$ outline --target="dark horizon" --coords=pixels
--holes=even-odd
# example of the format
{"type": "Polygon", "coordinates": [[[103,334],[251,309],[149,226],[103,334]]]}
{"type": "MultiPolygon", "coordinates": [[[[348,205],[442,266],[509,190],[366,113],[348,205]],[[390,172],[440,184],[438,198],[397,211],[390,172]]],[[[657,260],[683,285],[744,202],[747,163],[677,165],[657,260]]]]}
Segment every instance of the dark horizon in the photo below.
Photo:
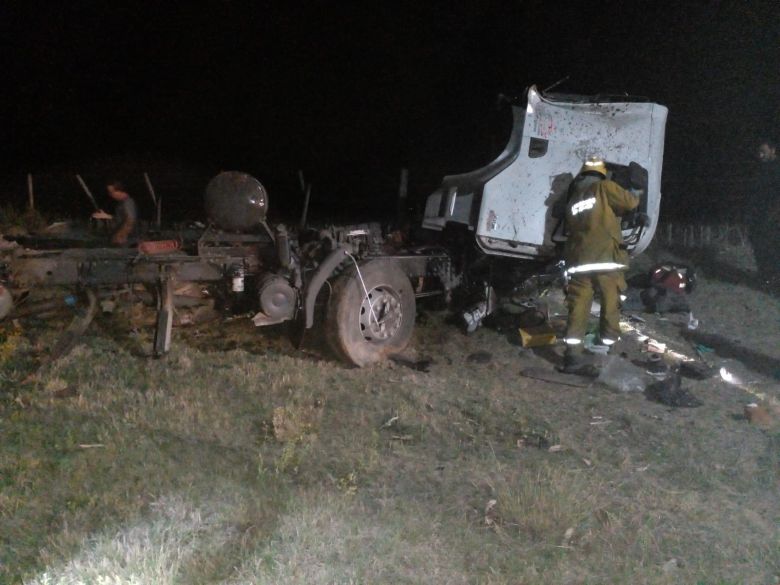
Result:
{"type": "MultiPolygon", "coordinates": [[[[411,197],[424,198],[445,174],[475,169],[492,159],[504,147],[509,117],[495,106],[498,94],[519,95],[532,83],[542,89],[568,76],[558,90],[572,93],[640,95],[669,107],[664,174],[664,214],[686,217],[704,205],[722,215],[749,175],[753,147],[762,137],[777,137],[780,101],[780,10],[774,2],[751,2],[749,6],[698,2],[675,7],[610,3],[598,7],[579,1],[557,11],[541,2],[467,4],[446,9],[412,4],[363,8],[303,7],[223,1],[192,9],[177,5],[130,4],[95,10],[81,5],[4,7],[0,21],[5,54],[13,56],[5,68],[1,170],[6,191],[19,187],[23,201],[26,174],[58,171],[93,173],[93,189],[102,193],[99,177],[121,175],[122,169],[89,170],[119,160],[182,169],[188,178],[169,202],[180,208],[190,207],[196,183],[222,169],[246,170],[269,188],[271,207],[295,212],[299,168],[315,186],[313,212],[362,205],[361,211],[393,209],[400,167],[409,167],[411,197]]],[[[81,197],[75,182],[51,197],[81,197]]],[[[68,207],[69,201],[51,201],[51,208],[68,207]]],[[[163,189],[176,189],[163,179],[163,189]]]]}

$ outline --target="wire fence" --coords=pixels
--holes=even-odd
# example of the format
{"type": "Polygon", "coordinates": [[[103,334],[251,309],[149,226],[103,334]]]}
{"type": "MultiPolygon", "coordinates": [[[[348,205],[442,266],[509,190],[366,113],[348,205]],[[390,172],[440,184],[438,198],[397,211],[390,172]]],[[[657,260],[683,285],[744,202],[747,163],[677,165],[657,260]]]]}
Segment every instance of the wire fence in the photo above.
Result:
{"type": "Polygon", "coordinates": [[[666,245],[687,248],[705,248],[722,246],[751,247],[746,226],[740,223],[731,223],[709,224],[678,222],[662,222],[656,232],[656,239],[666,245]]]}

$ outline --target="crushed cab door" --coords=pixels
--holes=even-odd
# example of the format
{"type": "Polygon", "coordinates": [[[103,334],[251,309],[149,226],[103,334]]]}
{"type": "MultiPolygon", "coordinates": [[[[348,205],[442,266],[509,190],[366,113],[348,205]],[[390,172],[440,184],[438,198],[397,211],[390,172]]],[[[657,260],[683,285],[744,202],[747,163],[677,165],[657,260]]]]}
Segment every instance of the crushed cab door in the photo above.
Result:
{"type": "Polygon", "coordinates": [[[624,233],[630,252],[639,253],[651,242],[657,223],[661,197],[660,186],[667,107],[644,101],[621,101],[573,96],[544,96],[533,87],[527,92],[527,102],[522,128],[516,127],[523,134],[512,138],[519,142],[519,151],[511,163],[486,181],[481,190],[478,219],[474,228],[478,245],[487,253],[528,258],[554,257],[557,242],[565,237],[555,210],[565,203],[568,186],[586,158],[593,156],[604,157],[613,179],[627,188],[642,190],[642,208],[651,218],[650,225],[642,231],[629,224],[624,225],[624,233]]]}

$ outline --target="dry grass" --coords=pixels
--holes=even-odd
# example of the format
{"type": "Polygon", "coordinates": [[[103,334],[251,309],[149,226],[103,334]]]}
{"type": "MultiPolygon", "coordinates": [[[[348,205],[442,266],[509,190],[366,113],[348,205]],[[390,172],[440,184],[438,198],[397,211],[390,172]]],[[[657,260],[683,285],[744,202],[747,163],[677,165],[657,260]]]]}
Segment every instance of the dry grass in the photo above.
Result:
{"type": "Polygon", "coordinates": [[[55,335],[50,328],[28,322],[3,362],[0,407],[0,583],[216,583],[220,584],[433,583],[529,583],[768,584],[780,573],[780,434],[750,426],[738,416],[749,396],[737,387],[711,381],[691,385],[706,404],[696,410],[674,410],[602,388],[559,387],[518,377],[521,366],[550,366],[541,355],[521,351],[492,330],[461,338],[435,315],[415,333],[414,350],[436,359],[429,374],[387,363],[367,370],[347,369],[322,357],[316,345],[299,354],[278,334],[263,335],[236,322],[215,331],[180,335],[168,359],[151,360],[132,353],[150,344],[146,332],[134,338],[107,321],[67,358],[43,368],[31,382],[21,385],[55,335]],[[492,352],[489,364],[470,364],[465,357],[478,349],[492,352]]]}
{"type": "Polygon", "coordinates": [[[47,224],[47,220],[39,211],[30,209],[20,210],[9,205],[2,205],[0,208],[0,233],[12,233],[16,232],[23,233],[34,233],[44,228],[47,224]]]}

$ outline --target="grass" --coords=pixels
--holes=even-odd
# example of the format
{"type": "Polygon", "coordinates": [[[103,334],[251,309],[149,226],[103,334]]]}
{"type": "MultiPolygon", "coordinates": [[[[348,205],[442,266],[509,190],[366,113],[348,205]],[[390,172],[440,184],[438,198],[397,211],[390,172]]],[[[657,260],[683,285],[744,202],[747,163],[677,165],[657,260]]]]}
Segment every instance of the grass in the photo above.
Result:
{"type": "Polygon", "coordinates": [[[6,204],[7,205],[0,205],[0,232],[8,232],[8,230],[20,230],[24,233],[31,232],[35,232],[42,229],[47,225],[47,218],[37,210],[26,209],[22,210],[6,204]]]}
{"type": "Polygon", "coordinates": [[[262,335],[241,321],[177,334],[172,353],[163,361],[139,357],[136,350],[150,344],[148,331],[136,335],[104,318],[69,356],[51,365],[42,362],[59,324],[26,322],[20,330],[5,324],[0,349],[3,358],[0,394],[0,583],[225,584],[439,583],[492,585],[526,583],[770,584],[780,572],[780,433],[751,426],[737,416],[747,398],[738,388],[710,381],[692,388],[706,400],[699,410],[675,410],[596,386],[585,389],[558,387],[518,376],[523,365],[545,365],[543,357],[519,350],[493,331],[481,330],[469,339],[458,335],[435,313],[416,333],[413,348],[436,359],[429,374],[388,363],[359,371],[332,362],[314,345],[299,353],[279,334],[262,335]],[[480,349],[494,356],[489,364],[470,364],[465,357],[480,349]]]}

